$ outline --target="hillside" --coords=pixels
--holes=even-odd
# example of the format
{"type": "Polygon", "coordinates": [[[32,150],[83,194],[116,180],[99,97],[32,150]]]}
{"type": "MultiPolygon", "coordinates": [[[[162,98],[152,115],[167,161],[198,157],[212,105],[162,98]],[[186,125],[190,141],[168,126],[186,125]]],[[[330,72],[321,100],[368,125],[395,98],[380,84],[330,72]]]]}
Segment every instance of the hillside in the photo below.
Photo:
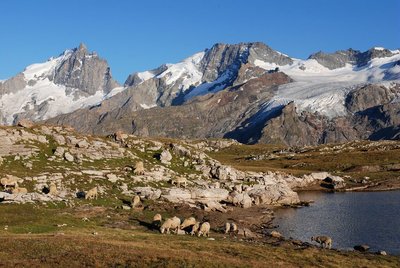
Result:
{"type": "Polygon", "coordinates": [[[386,187],[385,182],[393,183],[398,173],[398,157],[400,146],[398,142],[356,142],[333,146],[289,148],[278,145],[243,145],[231,140],[198,140],[144,139],[119,132],[107,137],[81,135],[72,129],[55,126],[33,125],[25,121],[18,127],[0,127],[0,178],[16,181],[18,185],[0,193],[0,212],[3,216],[0,221],[3,246],[0,264],[8,266],[22,263],[34,266],[55,266],[64,267],[72,265],[107,266],[114,264],[137,267],[145,265],[210,267],[217,266],[241,267],[246,266],[263,267],[267,264],[279,267],[298,266],[337,267],[395,267],[399,265],[399,257],[320,249],[306,241],[270,237],[269,233],[273,228],[273,207],[278,206],[299,206],[299,199],[294,189],[323,188],[325,178],[330,176],[336,183],[333,188],[338,191],[358,186],[386,187]],[[180,235],[161,235],[151,220],[156,213],[161,213],[163,219],[176,215],[182,218],[193,216],[202,221],[209,221],[211,225],[211,239],[180,235]],[[238,222],[239,233],[232,237],[223,233],[225,221],[238,222]],[[85,197],[94,186],[98,189],[98,197],[89,201],[85,197]],[[138,161],[144,162],[144,171],[138,172],[138,161]],[[27,192],[14,193],[19,188],[26,188],[27,192]],[[134,203],[134,196],[139,196],[139,203],[134,203]],[[365,176],[371,176],[367,181],[361,181],[365,176]],[[57,191],[49,192],[54,184],[57,191]]]}

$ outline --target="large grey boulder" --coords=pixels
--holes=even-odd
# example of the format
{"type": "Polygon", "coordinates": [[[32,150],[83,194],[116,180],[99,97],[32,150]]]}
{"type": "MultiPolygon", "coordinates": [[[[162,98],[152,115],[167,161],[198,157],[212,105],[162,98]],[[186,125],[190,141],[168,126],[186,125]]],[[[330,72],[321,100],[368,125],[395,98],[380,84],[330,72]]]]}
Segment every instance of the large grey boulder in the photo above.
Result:
{"type": "Polygon", "coordinates": [[[148,187],[137,187],[133,188],[133,190],[136,194],[140,196],[141,199],[146,199],[155,200],[160,198],[161,197],[162,191],[159,189],[147,186],[148,187]]]}

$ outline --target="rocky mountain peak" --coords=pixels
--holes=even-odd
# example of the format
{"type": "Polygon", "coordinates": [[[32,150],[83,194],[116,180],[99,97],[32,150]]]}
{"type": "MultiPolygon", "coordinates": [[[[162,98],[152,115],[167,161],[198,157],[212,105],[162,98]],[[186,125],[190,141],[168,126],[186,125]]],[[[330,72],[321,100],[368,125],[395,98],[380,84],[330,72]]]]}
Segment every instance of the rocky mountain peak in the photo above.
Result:
{"type": "Polygon", "coordinates": [[[357,50],[353,50],[352,48],[345,50],[341,50],[331,53],[325,53],[321,51],[310,55],[308,59],[315,59],[318,63],[331,70],[344,67],[347,63],[358,67],[362,67],[368,64],[372,59],[379,58],[390,57],[394,55],[394,53],[387,49],[379,47],[375,47],[363,52],[357,50]]]}
{"type": "Polygon", "coordinates": [[[101,58],[95,53],[89,53],[87,48],[82,42],[78,48],[74,49],[70,56],[59,64],[54,73],[49,79],[54,81],[54,83],[66,86],[66,87],[78,89],[90,95],[92,95],[99,91],[106,93],[110,92],[112,88],[119,86],[117,82],[112,79],[110,68],[108,65],[107,61],[101,58]]]}
{"type": "Polygon", "coordinates": [[[79,51],[81,51],[87,53],[87,47],[84,43],[80,43],[78,48],[76,49],[79,51]]]}

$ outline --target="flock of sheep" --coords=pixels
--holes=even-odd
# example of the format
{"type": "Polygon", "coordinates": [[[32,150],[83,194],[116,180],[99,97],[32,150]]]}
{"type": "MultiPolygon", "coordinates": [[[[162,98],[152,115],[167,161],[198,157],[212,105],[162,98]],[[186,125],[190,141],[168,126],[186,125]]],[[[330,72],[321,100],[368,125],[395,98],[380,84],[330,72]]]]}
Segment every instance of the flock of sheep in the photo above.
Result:
{"type": "Polygon", "coordinates": [[[186,219],[181,223],[181,219],[175,216],[172,218],[168,218],[161,224],[162,220],[162,216],[160,214],[156,214],[153,218],[153,226],[160,226],[159,230],[162,234],[166,233],[167,234],[173,233],[178,234],[179,230],[183,230],[186,233],[190,233],[191,235],[204,236],[208,237],[210,230],[210,222],[205,222],[201,223],[194,218],[195,217],[190,217],[186,219]]]}
{"type": "MultiPolygon", "coordinates": [[[[209,237],[210,229],[211,228],[210,223],[206,221],[202,223],[198,221],[193,217],[186,218],[182,223],[181,219],[175,216],[171,218],[167,218],[162,224],[162,217],[160,214],[156,214],[153,218],[153,226],[159,227],[160,233],[165,234],[170,234],[171,232],[177,234],[181,231],[187,234],[200,236],[209,237]]],[[[225,226],[225,234],[232,233],[237,233],[238,229],[236,224],[227,222],[225,226]]]]}

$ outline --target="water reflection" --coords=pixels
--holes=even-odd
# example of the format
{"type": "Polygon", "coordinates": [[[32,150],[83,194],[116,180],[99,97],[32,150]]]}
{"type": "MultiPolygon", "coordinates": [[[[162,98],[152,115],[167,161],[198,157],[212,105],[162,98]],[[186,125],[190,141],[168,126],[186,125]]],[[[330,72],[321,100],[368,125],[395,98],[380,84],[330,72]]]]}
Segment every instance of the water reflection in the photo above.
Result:
{"type": "Polygon", "coordinates": [[[393,254],[400,254],[400,191],[393,191],[391,192],[361,192],[339,193],[305,192],[299,192],[300,200],[314,200],[315,202],[311,206],[298,209],[279,209],[276,213],[276,222],[279,226],[278,230],[285,236],[294,238],[310,242],[310,237],[316,235],[330,235],[333,239],[333,247],[343,249],[349,249],[358,244],[368,244],[373,251],[380,250],[384,250],[393,254]]]}

